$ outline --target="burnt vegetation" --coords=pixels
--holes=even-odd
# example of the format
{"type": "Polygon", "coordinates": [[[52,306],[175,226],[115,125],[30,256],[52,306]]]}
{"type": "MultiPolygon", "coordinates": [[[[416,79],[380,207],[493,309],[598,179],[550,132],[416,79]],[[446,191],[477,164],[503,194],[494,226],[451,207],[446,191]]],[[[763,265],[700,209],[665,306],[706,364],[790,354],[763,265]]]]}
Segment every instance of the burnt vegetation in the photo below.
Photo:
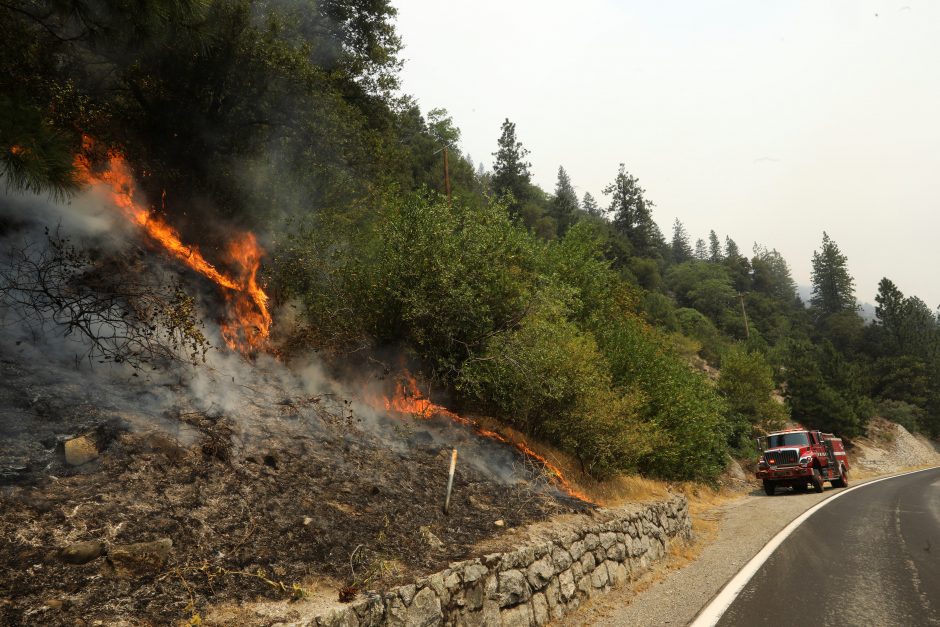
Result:
{"type": "Polygon", "coordinates": [[[195,365],[203,360],[210,346],[202,330],[192,298],[179,283],[167,285],[160,282],[154,267],[148,267],[143,255],[129,259],[112,255],[99,255],[94,258],[88,251],[78,249],[68,239],[47,231],[45,242],[29,243],[11,250],[0,269],[0,301],[6,309],[5,324],[15,324],[35,336],[48,332],[65,336],[77,335],[75,360],[85,359],[89,362],[127,364],[134,369],[158,366],[184,358],[195,365]]]}

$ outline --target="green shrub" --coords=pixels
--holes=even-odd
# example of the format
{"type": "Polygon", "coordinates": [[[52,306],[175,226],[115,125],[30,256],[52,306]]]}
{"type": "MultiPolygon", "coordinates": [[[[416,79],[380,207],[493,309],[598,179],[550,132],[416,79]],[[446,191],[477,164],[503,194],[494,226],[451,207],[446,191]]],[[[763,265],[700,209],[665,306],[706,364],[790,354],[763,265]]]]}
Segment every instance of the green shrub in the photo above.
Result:
{"type": "Polygon", "coordinates": [[[725,398],[728,408],[728,421],[733,426],[727,443],[742,452],[751,450],[750,439],[758,432],[765,432],[782,428],[788,419],[787,408],[774,400],[771,396],[775,389],[772,369],[760,353],[747,350],[739,345],[734,345],[723,355],[718,387],[719,393],[725,398]]]}
{"type": "Polygon", "coordinates": [[[636,396],[619,394],[611,386],[610,374],[591,334],[582,331],[568,319],[568,300],[573,297],[571,289],[553,285],[536,295],[527,313],[514,328],[494,334],[490,339],[484,352],[467,360],[461,369],[458,388],[484,408],[494,411],[516,427],[543,437],[580,459],[586,471],[601,477],[616,471],[633,470],[650,444],[643,424],[638,420],[636,396]]]}
{"type": "Polygon", "coordinates": [[[601,350],[609,362],[614,385],[640,395],[645,401],[639,409],[641,418],[647,423],[653,440],[651,449],[641,460],[641,471],[647,474],[678,480],[712,480],[723,470],[727,448],[725,443],[729,429],[726,418],[726,406],[704,375],[692,370],[688,364],[669,349],[666,341],[634,317],[605,315],[600,312],[592,324],[601,350]]]}
{"type": "Polygon", "coordinates": [[[903,401],[893,400],[884,400],[877,404],[876,409],[877,414],[886,419],[896,423],[902,426],[910,432],[915,433],[921,431],[926,421],[927,413],[924,409],[903,401]]]}

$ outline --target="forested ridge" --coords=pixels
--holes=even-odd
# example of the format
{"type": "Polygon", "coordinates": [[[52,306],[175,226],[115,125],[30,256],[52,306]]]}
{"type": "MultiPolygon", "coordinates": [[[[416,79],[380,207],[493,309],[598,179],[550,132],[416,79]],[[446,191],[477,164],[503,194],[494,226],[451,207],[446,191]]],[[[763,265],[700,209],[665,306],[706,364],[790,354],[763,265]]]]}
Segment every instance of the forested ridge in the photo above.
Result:
{"type": "Polygon", "coordinates": [[[756,244],[747,252],[728,234],[691,235],[678,219],[665,234],[655,220],[655,205],[626,164],[613,164],[603,198],[578,197],[562,164],[553,191],[532,184],[524,128],[507,119],[493,134],[495,166],[488,172],[460,151],[460,129],[443,108],[423,112],[397,85],[401,43],[393,27],[395,9],[388,0],[285,0],[281,2],[166,0],[148,2],[3,0],[0,4],[0,172],[9,191],[67,197],[81,191],[73,164],[86,136],[126,155],[155,210],[208,253],[233,228],[255,230],[268,250],[263,272],[276,306],[296,305],[300,319],[277,338],[285,356],[315,350],[337,362],[391,348],[420,363],[424,375],[448,388],[458,409],[488,413],[575,456],[594,477],[634,471],[669,479],[714,479],[730,454],[750,455],[752,436],[792,420],[849,437],[858,436],[876,413],[933,436],[940,434],[940,330],[935,310],[885,277],[878,286],[876,319],[868,324],[860,316],[849,261],[827,233],[806,233],[820,242],[812,260],[813,296],[802,303],[786,261],[774,248],[756,244]],[[692,363],[719,368],[717,382],[692,363]],[[780,389],[785,405],[771,398],[780,389]]]}

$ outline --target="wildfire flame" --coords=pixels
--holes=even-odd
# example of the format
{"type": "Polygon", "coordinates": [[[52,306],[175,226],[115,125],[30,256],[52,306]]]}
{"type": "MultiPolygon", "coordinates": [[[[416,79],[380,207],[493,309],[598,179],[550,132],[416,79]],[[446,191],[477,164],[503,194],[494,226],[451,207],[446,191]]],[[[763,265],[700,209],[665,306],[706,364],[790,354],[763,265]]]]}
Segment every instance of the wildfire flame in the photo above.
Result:
{"type": "MultiPolygon", "coordinates": [[[[247,354],[263,347],[270,332],[272,319],[267,306],[268,296],[257,283],[257,274],[263,252],[252,233],[244,233],[228,243],[226,260],[238,269],[238,276],[234,278],[220,271],[205,259],[197,247],[184,244],[176,230],[149,210],[135,195],[136,188],[130,168],[122,154],[113,150],[108,152],[107,167],[94,170],[86,154],[80,154],[74,159],[79,180],[88,185],[105,189],[116,207],[134,224],[138,226],[170,255],[221,287],[227,303],[227,320],[221,324],[223,339],[230,348],[247,354]]],[[[86,153],[94,148],[94,141],[86,136],[83,143],[86,153]]]]}
{"type": "Polygon", "coordinates": [[[471,428],[477,435],[512,446],[529,459],[535,460],[550,473],[552,482],[562,491],[570,496],[586,502],[596,504],[590,497],[574,488],[558,466],[533,450],[523,441],[516,441],[494,431],[486,429],[473,419],[458,415],[431,401],[420,389],[416,380],[407,370],[397,380],[394,396],[384,399],[385,410],[401,414],[409,414],[426,421],[436,416],[446,417],[454,422],[471,428]]]}

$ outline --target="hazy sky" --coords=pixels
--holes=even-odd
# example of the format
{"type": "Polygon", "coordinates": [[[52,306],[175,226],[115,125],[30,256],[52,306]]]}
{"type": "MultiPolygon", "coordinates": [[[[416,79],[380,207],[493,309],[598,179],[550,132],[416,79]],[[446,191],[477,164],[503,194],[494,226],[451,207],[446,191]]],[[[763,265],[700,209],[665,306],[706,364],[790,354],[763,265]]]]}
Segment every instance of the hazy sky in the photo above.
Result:
{"type": "Polygon", "coordinates": [[[656,204],[653,216],[668,239],[676,216],[685,224],[693,242],[713,229],[736,240],[743,253],[749,253],[754,242],[779,250],[788,259],[796,282],[809,285],[810,259],[826,230],[848,257],[859,300],[873,302],[881,276],[890,277],[906,294],[919,296],[933,308],[940,305],[940,217],[940,3],[925,0],[873,1],[604,2],[395,0],[404,50],[403,90],[417,97],[423,111],[445,106],[463,132],[462,149],[490,169],[503,118],[516,122],[518,139],[529,149],[535,183],[552,192],[559,164],[564,166],[581,196],[588,190],[606,207],[602,188],[613,179],[622,161],[656,204]]]}

